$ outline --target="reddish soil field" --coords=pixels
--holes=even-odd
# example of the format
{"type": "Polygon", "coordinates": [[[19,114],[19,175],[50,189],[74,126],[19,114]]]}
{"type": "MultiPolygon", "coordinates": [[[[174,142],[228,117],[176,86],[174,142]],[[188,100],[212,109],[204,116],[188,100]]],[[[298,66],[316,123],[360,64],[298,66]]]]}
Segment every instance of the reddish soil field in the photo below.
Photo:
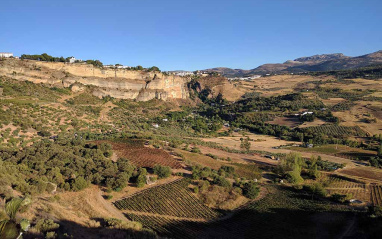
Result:
{"type": "Polygon", "coordinates": [[[97,143],[105,142],[111,144],[113,150],[116,154],[118,158],[125,158],[132,162],[132,163],[138,167],[147,167],[151,168],[158,164],[164,166],[168,166],[174,169],[178,169],[183,168],[180,162],[173,158],[170,154],[163,150],[159,149],[149,148],[142,145],[144,144],[134,143],[136,144],[114,142],[108,141],[98,141],[97,143]]]}
{"type": "Polygon", "coordinates": [[[354,167],[356,168],[345,169],[337,171],[342,174],[346,174],[346,175],[359,177],[361,178],[373,180],[382,182],[382,170],[374,169],[370,167],[354,167]]]}

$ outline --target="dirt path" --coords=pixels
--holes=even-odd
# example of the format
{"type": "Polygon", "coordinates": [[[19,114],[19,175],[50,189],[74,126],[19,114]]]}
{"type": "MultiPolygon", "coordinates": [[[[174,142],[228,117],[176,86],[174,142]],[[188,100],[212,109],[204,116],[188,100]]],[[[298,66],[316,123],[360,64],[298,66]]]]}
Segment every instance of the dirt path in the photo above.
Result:
{"type": "Polygon", "coordinates": [[[118,107],[111,102],[109,101],[103,105],[102,106],[102,110],[100,112],[100,119],[104,121],[111,122],[111,121],[108,116],[108,114],[113,108],[118,107]]]}
{"type": "Polygon", "coordinates": [[[103,207],[117,218],[123,221],[129,221],[123,214],[121,211],[116,208],[110,203],[105,200],[102,195],[102,191],[100,189],[99,191],[96,196],[97,196],[96,201],[98,201],[103,207]]]}

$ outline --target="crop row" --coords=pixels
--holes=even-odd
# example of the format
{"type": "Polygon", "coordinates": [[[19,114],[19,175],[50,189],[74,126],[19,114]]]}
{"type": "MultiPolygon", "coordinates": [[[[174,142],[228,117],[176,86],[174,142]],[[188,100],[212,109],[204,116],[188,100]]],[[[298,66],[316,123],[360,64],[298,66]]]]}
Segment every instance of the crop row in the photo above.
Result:
{"type": "Polygon", "coordinates": [[[159,235],[174,238],[196,238],[198,233],[205,227],[206,223],[173,219],[164,217],[156,216],[137,215],[132,213],[125,213],[126,217],[131,220],[140,222],[144,227],[149,228],[153,230],[159,234],[159,235]]]}
{"type": "Polygon", "coordinates": [[[321,125],[323,126],[318,126],[306,128],[306,130],[308,130],[312,132],[313,133],[320,133],[326,135],[337,136],[350,135],[363,137],[366,136],[366,132],[365,132],[358,126],[348,127],[348,126],[328,125],[321,125]]]}
{"type": "Polygon", "coordinates": [[[188,218],[193,218],[212,219],[220,216],[220,213],[206,206],[197,198],[193,195],[188,187],[188,183],[185,179],[148,189],[132,196],[118,201],[114,203],[117,208],[121,210],[137,211],[165,215],[188,218]]]}
{"type": "Polygon", "coordinates": [[[381,206],[382,206],[382,186],[380,185],[370,185],[371,196],[371,200],[372,204],[376,206],[376,205],[381,206]]]}
{"type": "Polygon", "coordinates": [[[355,188],[366,189],[366,185],[364,183],[356,182],[351,181],[347,180],[337,177],[331,177],[329,183],[329,187],[332,188],[336,188],[351,189],[355,188]]]}

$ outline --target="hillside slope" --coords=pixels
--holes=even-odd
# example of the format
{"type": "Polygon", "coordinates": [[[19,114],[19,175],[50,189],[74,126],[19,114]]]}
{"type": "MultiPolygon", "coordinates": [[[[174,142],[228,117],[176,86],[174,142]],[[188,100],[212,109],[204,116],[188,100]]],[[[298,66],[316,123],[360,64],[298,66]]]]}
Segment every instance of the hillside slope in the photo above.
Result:
{"type": "Polygon", "coordinates": [[[288,60],[283,63],[268,64],[264,64],[256,68],[249,70],[233,69],[222,67],[209,69],[205,71],[215,71],[220,73],[224,76],[229,77],[239,77],[249,75],[259,74],[278,73],[291,73],[307,71],[325,71],[338,70],[353,69],[367,66],[374,65],[382,64],[382,50],[376,52],[360,56],[354,57],[346,56],[341,53],[329,54],[316,55],[307,57],[301,57],[294,60],[288,60]]]}

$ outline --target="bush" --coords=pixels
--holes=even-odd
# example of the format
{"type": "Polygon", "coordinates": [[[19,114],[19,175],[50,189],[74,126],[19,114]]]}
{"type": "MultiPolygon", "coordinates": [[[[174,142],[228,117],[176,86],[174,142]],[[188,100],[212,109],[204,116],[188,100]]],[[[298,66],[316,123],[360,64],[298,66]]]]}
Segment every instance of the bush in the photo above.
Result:
{"type": "Polygon", "coordinates": [[[136,181],[138,189],[139,188],[144,187],[146,183],[146,179],[147,171],[145,168],[139,168],[138,171],[139,174],[136,181]]]}
{"type": "Polygon", "coordinates": [[[79,191],[86,188],[87,186],[88,188],[89,183],[81,176],[79,177],[77,177],[72,184],[72,190],[77,191],[79,191]]]}
{"type": "Polygon", "coordinates": [[[43,232],[51,231],[55,230],[59,228],[59,224],[55,223],[52,219],[41,219],[36,223],[35,227],[38,231],[43,232]]]}
{"type": "Polygon", "coordinates": [[[217,176],[216,178],[215,176],[214,183],[215,184],[216,184],[220,186],[228,188],[231,187],[231,183],[226,179],[223,177],[221,177],[217,176]]]}
{"type": "Polygon", "coordinates": [[[155,165],[153,169],[154,171],[154,175],[155,173],[158,177],[159,178],[157,179],[166,178],[170,176],[172,172],[170,167],[166,166],[156,165],[156,167],[155,165]]]}
{"type": "Polygon", "coordinates": [[[252,199],[256,198],[259,193],[259,188],[255,183],[251,182],[249,183],[245,183],[243,187],[243,195],[248,198],[251,199],[252,199]]]}
{"type": "Polygon", "coordinates": [[[319,183],[315,183],[315,184],[308,185],[304,185],[303,188],[303,190],[307,191],[307,192],[312,194],[312,199],[316,194],[316,196],[325,197],[327,194],[327,192],[323,186],[319,183]]]}
{"type": "Polygon", "coordinates": [[[46,235],[46,237],[44,238],[49,239],[55,239],[57,236],[58,235],[54,232],[47,232],[46,235]]]}
{"type": "Polygon", "coordinates": [[[200,153],[201,152],[199,148],[195,147],[190,151],[193,153],[200,153]]]}
{"type": "Polygon", "coordinates": [[[113,218],[105,218],[104,220],[106,224],[107,227],[117,229],[122,229],[129,230],[127,229],[139,230],[143,227],[142,226],[139,222],[125,222],[119,219],[113,218]]]}
{"type": "Polygon", "coordinates": [[[344,203],[348,201],[349,201],[349,200],[351,197],[351,195],[347,194],[349,195],[345,195],[336,193],[330,196],[331,200],[336,201],[334,202],[344,203]]]}
{"type": "Polygon", "coordinates": [[[203,191],[207,190],[210,186],[210,185],[209,181],[203,181],[199,182],[199,185],[198,185],[201,191],[203,191]]]}

